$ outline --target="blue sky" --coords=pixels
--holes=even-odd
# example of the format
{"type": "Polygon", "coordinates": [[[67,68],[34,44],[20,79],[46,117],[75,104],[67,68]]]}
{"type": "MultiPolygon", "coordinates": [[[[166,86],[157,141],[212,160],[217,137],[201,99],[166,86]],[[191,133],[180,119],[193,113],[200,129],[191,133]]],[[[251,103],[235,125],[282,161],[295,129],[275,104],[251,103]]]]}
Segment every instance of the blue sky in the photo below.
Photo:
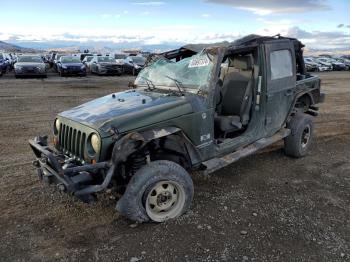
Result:
{"type": "Polygon", "coordinates": [[[3,2],[0,8],[4,11],[0,16],[0,40],[19,43],[34,41],[38,42],[97,43],[132,43],[139,45],[172,44],[194,42],[213,42],[225,40],[231,41],[241,36],[253,33],[268,35],[281,34],[300,38],[311,48],[350,49],[350,0],[344,0],[246,0],[197,0],[179,1],[159,0],[151,1],[141,0],[127,1],[105,0],[62,0],[58,1],[17,0],[3,2]]]}

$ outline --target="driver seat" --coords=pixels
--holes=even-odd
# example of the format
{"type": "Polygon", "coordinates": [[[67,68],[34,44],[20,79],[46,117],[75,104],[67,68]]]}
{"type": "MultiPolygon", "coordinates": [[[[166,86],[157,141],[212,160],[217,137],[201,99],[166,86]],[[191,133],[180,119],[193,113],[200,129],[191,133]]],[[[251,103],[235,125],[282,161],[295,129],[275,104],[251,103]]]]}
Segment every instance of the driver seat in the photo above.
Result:
{"type": "Polygon", "coordinates": [[[234,58],[233,62],[234,72],[228,72],[225,76],[221,91],[222,97],[222,101],[217,110],[217,114],[214,119],[215,121],[215,126],[224,133],[225,138],[228,132],[229,133],[240,130],[249,122],[253,91],[252,85],[253,81],[253,65],[252,58],[249,54],[245,56],[239,56],[234,58]]]}

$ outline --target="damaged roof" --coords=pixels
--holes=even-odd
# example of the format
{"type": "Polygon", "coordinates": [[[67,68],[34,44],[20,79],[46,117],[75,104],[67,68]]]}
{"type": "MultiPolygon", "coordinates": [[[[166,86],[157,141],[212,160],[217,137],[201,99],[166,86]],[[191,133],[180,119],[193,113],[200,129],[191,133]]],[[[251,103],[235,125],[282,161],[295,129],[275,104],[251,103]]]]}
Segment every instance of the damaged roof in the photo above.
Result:
{"type": "Polygon", "coordinates": [[[299,50],[305,46],[298,40],[294,38],[283,37],[279,35],[273,36],[262,36],[254,34],[251,34],[244,37],[238,39],[230,43],[226,41],[222,42],[207,44],[188,44],[181,47],[177,49],[165,52],[159,55],[161,55],[169,59],[171,59],[180,56],[186,57],[191,56],[201,51],[206,48],[211,47],[218,46],[226,48],[230,51],[255,47],[262,43],[266,41],[271,41],[276,40],[287,39],[293,42],[296,50],[299,50]]]}

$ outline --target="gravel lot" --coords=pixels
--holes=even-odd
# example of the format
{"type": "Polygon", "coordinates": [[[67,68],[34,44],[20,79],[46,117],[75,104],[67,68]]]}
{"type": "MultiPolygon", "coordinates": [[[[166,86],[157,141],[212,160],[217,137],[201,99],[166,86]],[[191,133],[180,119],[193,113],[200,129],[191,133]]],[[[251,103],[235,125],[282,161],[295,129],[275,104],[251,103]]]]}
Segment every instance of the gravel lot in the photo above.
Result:
{"type": "Polygon", "coordinates": [[[66,195],[62,195],[53,188],[46,187],[39,182],[31,163],[33,155],[26,141],[36,135],[51,133],[51,123],[57,113],[95,98],[126,88],[131,77],[107,77],[89,76],[85,78],[60,78],[53,74],[46,79],[15,79],[10,74],[0,78],[0,211],[0,261],[131,261],[233,261],[350,261],[350,78],[350,72],[319,73],[322,80],[322,89],[327,95],[325,103],[321,105],[320,116],[316,118],[316,138],[309,155],[302,159],[292,159],[283,155],[282,144],[275,145],[260,153],[242,160],[217,172],[210,177],[193,176],[195,187],[195,196],[192,210],[179,219],[161,224],[145,224],[137,225],[118,215],[114,210],[116,201],[113,196],[105,195],[95,204],[83,204],[66,195]]]}

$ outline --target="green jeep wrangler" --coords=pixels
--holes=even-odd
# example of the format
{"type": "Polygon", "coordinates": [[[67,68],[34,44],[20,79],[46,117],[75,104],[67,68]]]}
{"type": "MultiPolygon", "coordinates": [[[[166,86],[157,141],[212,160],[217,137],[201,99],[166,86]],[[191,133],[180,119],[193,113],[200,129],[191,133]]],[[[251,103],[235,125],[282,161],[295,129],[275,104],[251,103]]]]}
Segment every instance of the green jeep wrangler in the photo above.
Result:
{"type": "Polygon", "coordinates": [[[49,184],[55,184],[60,191],[69,193],[87,202],[95,199],[98,192],[106,190],[118,192],[121,196],[115,207],[120,213],[137,222],[153,221],[160,222],[180,216],[190,208],[194,191],[192,180],[189,173],[194,171],[204,174],[208,174],[283,139],[286,155],[294,157],[304,157],[313,139],[313,116],[317,115],[318,108],[314,105],[324,101],[324,95],[320,93],[320,79],[306,72],[302,52],[303,44],[292,38],[250,35],[231,43],[212,45],[189,45],[153,57],[139,74],[134,83],[130,83],[131,90],[107,95],[59,114],[53,124],[54,149],[48,146],[47,135],[28,141],[37,159],[33,163],[41,179],[49,184]]]}

